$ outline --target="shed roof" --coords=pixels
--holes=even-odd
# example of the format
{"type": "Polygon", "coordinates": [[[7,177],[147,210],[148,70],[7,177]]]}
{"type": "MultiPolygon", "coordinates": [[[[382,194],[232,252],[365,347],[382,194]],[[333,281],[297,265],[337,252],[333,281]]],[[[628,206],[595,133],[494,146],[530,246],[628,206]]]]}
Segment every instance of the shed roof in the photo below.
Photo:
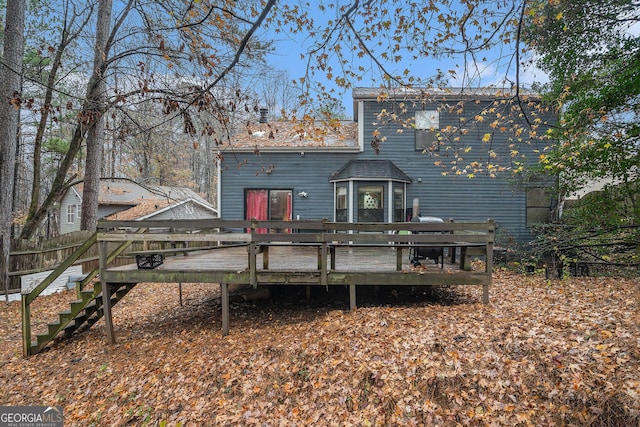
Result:
{"type": "MultiPolygon", "coordinates": [[[[180,201],[188,199],[193,199],[208,206],[208,202],[191,189],[184,187],[179,187],[152,185],[142,185],[128,179],[112,178],[106,179],[101,179],[100,184],[98,203],[102,205],[138,205],[146,201],[150,200],[155,202],[165,200],[169,202],[174,201],[180,201]]],[[[82,198],[83,192],[83,184],[82,182],[72,186],[82,198]]]]}
{"type": "Polygon", "coordinates": [[[390,160],[350,160],[343,166],[329,177],[331,182],[355,179],[384,180],[390,180],[409,183],[413,180],[390,160]]]}

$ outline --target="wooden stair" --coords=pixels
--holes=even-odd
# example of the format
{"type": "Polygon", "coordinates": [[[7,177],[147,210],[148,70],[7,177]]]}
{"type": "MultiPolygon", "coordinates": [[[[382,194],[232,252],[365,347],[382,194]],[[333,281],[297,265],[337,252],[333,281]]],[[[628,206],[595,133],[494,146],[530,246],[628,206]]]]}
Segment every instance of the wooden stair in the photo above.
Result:
{"type": "MultiPolygon", "coordinates": [[[[95,282],[93,289],[87,290],[81,290],[80,295],[81,299],[70,302],[70,308],[60,313],[55,321],[48,324],[48,330],[44,333],[36,335],[36,340],[32,341],[29,351],[29,355],[37,354],[45,348],[63,331],[65,337],[69,337],[82,326],[90,327],[103,317],[102,302],[102,287],[100,282],[95,282]]],[[[111,305],[113,306],[125,296],[129,291],[135,287],[135,284],[124,284],[112,292],[111,305]]]]}

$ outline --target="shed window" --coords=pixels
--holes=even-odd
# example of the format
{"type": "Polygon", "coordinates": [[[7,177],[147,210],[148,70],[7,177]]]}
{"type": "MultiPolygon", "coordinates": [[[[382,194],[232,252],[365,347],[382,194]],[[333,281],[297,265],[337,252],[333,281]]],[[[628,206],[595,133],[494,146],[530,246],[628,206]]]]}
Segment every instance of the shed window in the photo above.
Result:
{"type": "Polygon", "coordinates": [[[68,205],[67,208],[67,223],[70,224],[74,224],[77,214],[77,206],[75,205],[68,205]]]}

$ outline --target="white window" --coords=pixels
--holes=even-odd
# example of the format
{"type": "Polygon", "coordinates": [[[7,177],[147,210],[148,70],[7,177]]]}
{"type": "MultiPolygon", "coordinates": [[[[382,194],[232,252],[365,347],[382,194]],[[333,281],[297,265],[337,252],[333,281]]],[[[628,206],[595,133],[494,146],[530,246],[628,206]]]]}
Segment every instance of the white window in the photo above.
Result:
{"type": "Polygon", "coordinates": [[[358,222],[384,222],[384,201],[383,197],[384,193],[384,188],[380,185],[363,185],[358,188],[358,222]]]}
{"type": "Polygon", "coordinates": [[[438,136],[440,131],[439,114],[438,110],[425,110],[423,111],[416,111],[415,116],[416,135],[415,136],[415,149],[422,151],[439,151],[439,140],[438,136]]]}
{"type": "Polygon", "coordinates": [[[439,130],[440,126],[439,121],[439,112],[436,110],[425,110],[423,111],[416,111],[415,115],[415,119],[416,129],[425,130],[439,130]]]}
{"type": "Polygon", "coordinates": [[[75,222],[76,217],[77,213],[77,206],[75,205],[68,205],[67,208],[67,223],[70,224],[74,224],[75,222]]]}

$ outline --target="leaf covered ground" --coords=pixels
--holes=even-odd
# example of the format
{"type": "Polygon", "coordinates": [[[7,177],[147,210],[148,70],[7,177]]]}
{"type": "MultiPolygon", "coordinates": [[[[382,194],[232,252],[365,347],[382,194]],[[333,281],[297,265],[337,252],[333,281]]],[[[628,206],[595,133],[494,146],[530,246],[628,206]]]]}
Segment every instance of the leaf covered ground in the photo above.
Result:
{"type": "MultiPolygon", "coordinates": [[[[384,287],[376,298],[359,289],[359,309],[349,313],[347,291],[315,289],[309,304],[300,293],[293,297],[274,293],[270,301],[232,303],[230,336],[220,336],[220,309],[216,285],[183,285],[184,306],[179,305],[176,285],[145,284],[137,287],[113,309],[117,343],[106,347],[102,320],[91,329],[54,343],[50,351],[25,359],[21,357],[20,303],[1,304],[0,405],[62,405],[68,426],[110,425],[189,426],[228,425],[290,426],[323,425],[553,425],[640,426],[640,285],[638,279],[582,278],[548,281],[538,274],[527,276],[503,270],[495,272],[490,305],[482,305],[480,287],[442,288],[411,294],[403,288],[384,287]]],[[[38,299],[32,309],[35,332],[41,330],[73,295],[72,291],[38,299]]]]}

